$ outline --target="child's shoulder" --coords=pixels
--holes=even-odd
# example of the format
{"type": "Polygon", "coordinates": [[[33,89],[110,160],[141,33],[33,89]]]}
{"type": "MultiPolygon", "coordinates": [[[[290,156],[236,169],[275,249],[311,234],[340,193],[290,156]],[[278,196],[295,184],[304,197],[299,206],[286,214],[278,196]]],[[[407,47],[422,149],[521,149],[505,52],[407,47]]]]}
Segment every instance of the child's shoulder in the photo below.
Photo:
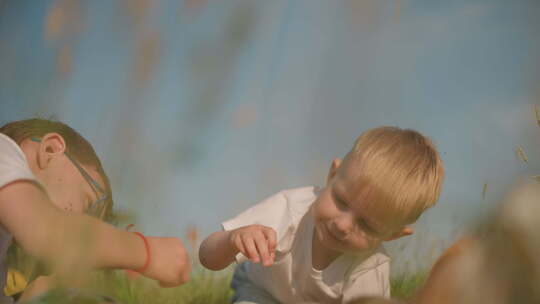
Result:
{"type": "Polygon", "coordinates": [[[313,203],[317,196],[317,188],[312,186],[308,187],[305,187],[282,190],[264,199],[255,205],[252,206],[242,213],[241,215],[245,214],[251,216],[256,215],[254,214],[262,215],[267,219],[274,217],[281,222],[284,217],[291,219],[289,220],[297,219],[307,212],[311,204],[313,203]]]}
{"type": "Polygon", "coordinates": [[[4,153],[23,154],[22,150],[21,149],[17,143],[12,139],[6,135],[2,133],[0,133],[0,152],[4,153]]]}
{"type": "Polygon", "coordinates": [[[278,193],[279,196],[281,196],[282,201],[286,206],[288,212],[294,217],[298,219],[304,215],[308,210],[311,205],[315,200],[318,196],[319,188],[314,186],[305,186],[307,187],[302,187],[283,190],[278,193]]]}
{"type": "Polygon", "coordinates": [[[17,143],[7,136],[1,133],[0,134],[0,187],[19,179],[37,181],[30,169],[25,155],[17,143]]]}
{"type": "Polygon", "coordinates": [[[311,204],[317,196],[318,191],[319,191],[318,187],[312,186],[307,186],[305,187],[301,187],[297,188],[287,189],[280,191],[279,194],[283,195],[286,200],[295,204],[311,204]]]}

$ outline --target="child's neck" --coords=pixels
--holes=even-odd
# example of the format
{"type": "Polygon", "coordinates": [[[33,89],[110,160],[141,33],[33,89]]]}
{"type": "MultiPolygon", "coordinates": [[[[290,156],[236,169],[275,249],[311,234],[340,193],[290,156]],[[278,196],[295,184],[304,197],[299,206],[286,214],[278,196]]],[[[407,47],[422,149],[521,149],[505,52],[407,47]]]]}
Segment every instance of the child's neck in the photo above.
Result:
{"type": "Polygon", "coordinates": [[[333,261],[343,254],[342,252],[332,250],[328,249],[321,244],[314,230],[312,240],[312,250],[311,259],[312,267],[317,270],[323,270],[327,268],[333,261]]]}

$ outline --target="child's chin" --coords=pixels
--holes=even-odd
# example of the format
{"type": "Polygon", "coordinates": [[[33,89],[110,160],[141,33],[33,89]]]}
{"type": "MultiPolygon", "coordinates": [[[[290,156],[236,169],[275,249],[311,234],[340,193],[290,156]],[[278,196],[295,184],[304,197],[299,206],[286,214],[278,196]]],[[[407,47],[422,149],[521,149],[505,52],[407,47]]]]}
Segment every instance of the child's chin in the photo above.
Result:
{"type": "Polygon", "coordinates": [[[357,254],[373,250],[374,249],[367,246],[352,246],[345,244],[338,244],[334,250],[342,252],[342,253],[357,254]]]}
{"type": "Polygon", "coordinates": [[[334,251],[341,252],[345,252],[350,251],[348,247],[340,241],[335,239],[330,238],[326,238],[322,243],[326,248],[331,250],[334,251]]]}

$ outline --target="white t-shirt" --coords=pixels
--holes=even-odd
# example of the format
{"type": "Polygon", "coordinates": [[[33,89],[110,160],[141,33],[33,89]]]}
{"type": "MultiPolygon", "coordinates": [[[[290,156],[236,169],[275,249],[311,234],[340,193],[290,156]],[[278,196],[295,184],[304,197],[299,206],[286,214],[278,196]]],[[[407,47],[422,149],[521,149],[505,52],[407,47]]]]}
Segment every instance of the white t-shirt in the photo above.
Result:
{"type": "MultiPolygon", "coordinates": [[[[266,268],[259,263],[248,262],[247,276],[254,285],[266,291],[281,303],[315,302],[320,303],[347,303],[361,296],[379,296],[390,297],[389,268],[390,259],[381,248],[368,256],[349,254],[343,254],[322,271],[314,269],[311,262],[312,240],[314,228],[314,221],[310,207],[317,197],[317,187],[307,187],[281,191],[245,211],[236,217],[223,223],[224,230],[230,230],[247,225],[258,224],[271,227],[276,231],[278,244],[276,250],[275,264],[266,268]]],[[[237,257],[237,263],[248,260],[240,253],[237,257]]]]}
{"type": "MultiPolygon", "coordinates": [[[[25,155],[19,146],[10,138],[5,135],[0,133],[0,189],[12,182],[19,180],[28,180],[39,184],[29,167],[25,155]]],[[[0,225],[0,303],[13,303],[13,300],[3,294],[6,278],[7,268],[5,262],[7,251],[11,243],[12,235],[0,225]]]]}
{"type": "Polygon", "coordinates": [[[30,169],[25,155],[21,149],[12,139],[5,135],[0,133],[0,188],[1,188],[10,183],[17,180],[28,180],[37,182],[37,180],[30,169]]]}

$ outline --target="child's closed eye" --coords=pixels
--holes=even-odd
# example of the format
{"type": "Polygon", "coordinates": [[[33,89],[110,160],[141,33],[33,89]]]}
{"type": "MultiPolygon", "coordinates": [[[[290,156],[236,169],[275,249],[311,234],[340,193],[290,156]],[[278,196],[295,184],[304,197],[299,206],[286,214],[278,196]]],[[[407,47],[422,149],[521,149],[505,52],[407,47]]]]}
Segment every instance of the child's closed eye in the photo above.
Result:
{"type": "Polygon", "coordinates": [[[366,223],[367,222],[363,219],[360,219],[356,222],[358,222],[358,226],[364,231],[374,236],[378,236],[379,234],[380,233],[373,228],[373,227],[366,223]]]}
{"type": "Polygon", "coordinates": [[[347,204],[333,193],[333,199],[337,207],[341,209],[345,209],[348,208],[347,204]]]}
{"type": "Polygon", "coordinates": [[[372,228],[368,225],[367,224],[363,219],[358,219],[360,220],[357,220],[358,225],[365,231],[369,233],[373,233],[374,232],[372,228]]]}

